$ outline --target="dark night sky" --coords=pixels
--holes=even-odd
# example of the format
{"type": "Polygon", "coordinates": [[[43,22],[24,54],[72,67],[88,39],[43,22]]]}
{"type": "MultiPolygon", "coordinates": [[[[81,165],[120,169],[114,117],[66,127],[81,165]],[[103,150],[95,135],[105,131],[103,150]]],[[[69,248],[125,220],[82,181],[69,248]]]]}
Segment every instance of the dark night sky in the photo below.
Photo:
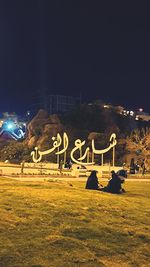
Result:
{"type": "Polygon", "coordinates": [[[100,99],[127,107],[136,108],[143,107],[145,111],[150,112],[148,95],[150,86],[150,17],[148,14],[126,13],[123,6],[121,12],[112,12],[105,7],[100,6],[100,1],[84,1],[32,0],[0,0],[0,96],[0,111],[15,111],[19,113],[23,112],[29,108],[33,94],[38,88],[47,87],[51,93],[64,94],[77,96],[81,93],[84,100],[100,99]]]}

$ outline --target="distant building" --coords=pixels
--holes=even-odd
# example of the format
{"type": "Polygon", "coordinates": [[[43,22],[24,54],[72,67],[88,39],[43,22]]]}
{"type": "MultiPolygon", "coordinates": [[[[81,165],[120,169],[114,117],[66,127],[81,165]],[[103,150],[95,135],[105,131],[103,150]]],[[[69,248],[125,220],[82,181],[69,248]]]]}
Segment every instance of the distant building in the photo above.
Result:
{"type": "Polygon", "coordinates": [[[150,122],[150,115],[148,113],[144,112],[145,111],[141,108],[137,110],[136,109],[135,116],[136,121],[137,120],[141,120],[145,121],[150,122]]]}
{"type": "Polygon", "coordinates": [[[47,92],[42,91],[42,93],[36,96],[33,100],[32,106],[31,107],[31,111],[32,113],[36,113],[39,109],[43,109],[47,111],[50,114],[61,113],[66,112],[72,109],[73,107],[78,106],[81,104],[81,97],[77,97],[61,95],[49,94],[47,94],[47,92]]]}

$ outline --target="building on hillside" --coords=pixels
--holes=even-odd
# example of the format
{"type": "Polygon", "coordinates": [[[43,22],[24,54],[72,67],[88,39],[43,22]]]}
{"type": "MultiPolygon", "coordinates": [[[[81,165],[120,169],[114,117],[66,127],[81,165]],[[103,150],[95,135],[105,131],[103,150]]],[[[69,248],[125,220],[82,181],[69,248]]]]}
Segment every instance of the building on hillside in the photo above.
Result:
{"type": "Polygon", "coordinates": [[[145,112],[144,111],[141,107],[140,109],[136,110],[135,113],[135,119],[137,120],[141,120],[145,121],[150,122],[150,114],[149,114],[145,112]]]}
{"type": "Polygon", "coordinates": [[[72,109],[73,107],[78,106],[81,104],[81,97],[68,96],[64,95],[47,94],[46,92],[43,92],[35,97],[34,97],[32,105],[30,110],[34,115],[39,109],[43,109],[45,110],[50,114],[61,113],[66,112],[72,109]]]}

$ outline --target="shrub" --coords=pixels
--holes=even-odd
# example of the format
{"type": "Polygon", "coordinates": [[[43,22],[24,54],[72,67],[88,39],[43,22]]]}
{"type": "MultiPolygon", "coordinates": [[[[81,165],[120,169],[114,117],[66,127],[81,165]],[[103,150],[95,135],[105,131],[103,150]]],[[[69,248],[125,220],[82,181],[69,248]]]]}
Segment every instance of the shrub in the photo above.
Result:
{"type": "Polygon", "coordinates": [[[23,160],[27,161],[30,160],[31,156],[30,155],[30,151],[28,147],[23,143],[18,142],[14,141],[11,141],[1,149],[0,158],[1,161],[9,160],[12,163],[19,163],[23,161],[23,160]]]}

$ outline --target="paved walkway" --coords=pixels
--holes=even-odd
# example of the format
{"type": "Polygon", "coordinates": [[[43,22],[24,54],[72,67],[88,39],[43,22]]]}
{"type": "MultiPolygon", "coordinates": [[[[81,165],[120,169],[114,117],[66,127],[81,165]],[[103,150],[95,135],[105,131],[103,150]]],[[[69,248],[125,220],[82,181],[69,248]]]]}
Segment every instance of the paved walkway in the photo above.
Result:
{"type": "MultiPolygon", "coordinates": [[[[8,178],[9,178],[14,180],[30,182],[46,181],[48,180],[59,181],[57,180],[64,181],[84,181],[84,183],[87,179],[87,177],[78,178],[72,177],[51,177],[53,176],[46,177],[48,176],[44,177],[38,176],[31,177],[31,176],[26,177],[22,177],[6,176],[2,176],[8,178]]],[[[146,182],[150,182],[150,178],[145,178],[146,177],[142,178],[127,178],[126,181],[136,181],[141,182],[145,181],[146,182]]],[[[100,178],[100,181],[108,181],[108,178],[100,178]]]]}

